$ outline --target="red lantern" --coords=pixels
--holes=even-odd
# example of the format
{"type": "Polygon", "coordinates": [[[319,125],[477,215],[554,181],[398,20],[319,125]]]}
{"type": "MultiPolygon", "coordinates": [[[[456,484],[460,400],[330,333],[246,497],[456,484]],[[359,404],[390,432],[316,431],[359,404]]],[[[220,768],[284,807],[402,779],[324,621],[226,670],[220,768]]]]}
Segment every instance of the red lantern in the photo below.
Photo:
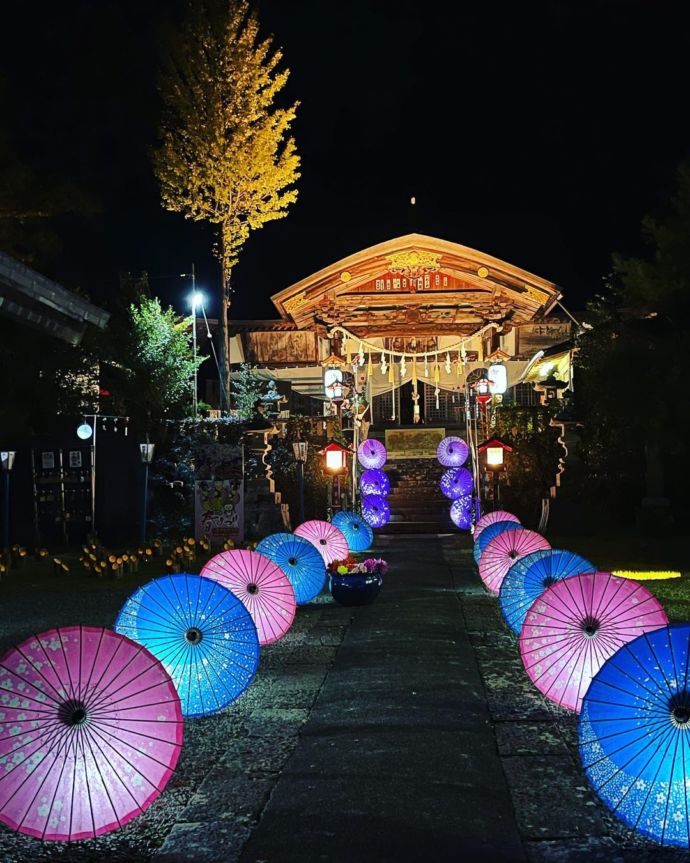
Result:
{"type": "Polygon", "coordinates": [[[503,469],[504,463],[504,453],[513,451],[512,447],[497,438],[493,438],[484,442],[478,446],[478,452],[486,452],[486,466],[488,470],[495,471],[499,471],[503,469]]]}
{"type": "Polygon", "coordinates": [[[324,449],[320,450],[319,454],[324,456],[325,462],[325,469],[330,473],[335,474],[344,473],[347,469],[347,456],[352,453],[352,450],[334,441],[330,441],[324,449]]]}

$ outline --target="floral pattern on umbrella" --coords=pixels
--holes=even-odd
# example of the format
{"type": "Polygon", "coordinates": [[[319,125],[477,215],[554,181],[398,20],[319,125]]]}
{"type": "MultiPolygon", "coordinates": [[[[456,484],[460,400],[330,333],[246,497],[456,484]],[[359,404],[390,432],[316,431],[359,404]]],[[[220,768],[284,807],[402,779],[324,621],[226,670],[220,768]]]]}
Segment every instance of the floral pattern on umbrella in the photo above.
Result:
{"type": "Polygon", "coordinates": [[[496,510],[485,514],[479,518],[475,526],[473,537],[475,542],[484,529],[491,524],[500,521],[512,521],[520,525],[519,519],[511,513],[503,510],[496,510]]]}
{"type": "Polygon", "coordinates": [[[13,829],[44,840],[69,841],[95,837],[120,828],[143,811],[162,793],[178,761],[183,733],[181,704],[173,682],[161,663],[146,648],[110,630],[86,626],[71,626],[41,633],[10,649],[0,660],[0,820],[13,829]]]}
{"type": "Polygon", "coordinates": [[[341,530],[328,521],[313,519],[305,522],[296,528],[294,534],[310,542],[320,553],[326,565],[336,560],[341,560],[347,557],[349,550],[347,540],[341,530]]]}
{"type": "Polygon", "coordinates": [[[576,575],[557,582],[543,592],[527,613],[520,635],[520,651],[526,671],[537,688],[548,698],[563,707],[579,712],[582,700],[592,679],[606,660],[624,645],[645,632],[656,629],[668,623],[666,613],[656,597],[641,584],[606,573],[576,575]]]}
{"type": "Polygon", "coordinates": [[[233,593],[246,606],[256,627],[260,646],[271,643],[283,637],[292,625],[295,616],[296,606],[294,590],[289,580],[280,568],[267,557],[254,551],[237,549],[222,552],[210,559],[202,569],[200,575],[217,581],[233,593]]]}
{"type": "Polygon", "coordinates": [[[258,543],[256,551],[267,556],[278,565],[291,582],[295,595],[297,605],[307,604],[320,593],[326,582],[326,570],[324,560],[312,543],[300,536],[283,532],[270,534],[258,543]]]}
{"type": "Polygon", "coordinates": [[[550,545],[546,539],[535,531],[519,528],[504,531],[489,542],[482,553],[479,563],[479,574],[487,589],[494,594],[498,594],[502,582],[509,569],[516,561],[530,553],[543,549],[549,549],[550,545]]]}

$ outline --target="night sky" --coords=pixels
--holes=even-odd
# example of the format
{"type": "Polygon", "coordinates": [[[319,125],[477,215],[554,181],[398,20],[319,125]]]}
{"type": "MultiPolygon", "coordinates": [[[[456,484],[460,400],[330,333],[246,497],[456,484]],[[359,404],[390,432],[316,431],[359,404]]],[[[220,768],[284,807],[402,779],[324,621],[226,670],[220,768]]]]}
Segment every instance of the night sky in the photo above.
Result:
{"type": "MultiPolygon", "coordinates": [[[[335,260],[367,246],[414,230],[475,247],[558,282],[573,310],[599,289],[613,250],[638,254],[640,217],[663,204],[672,190],[676,164],[690,153],[690,112],[687,107],[689,38],[681,3],[602,0],[598,2],[454,3],[360,0],[262,0],[259,6],[264,31],[273,33],[292,71],[287,97],[302,102],[294,132],[302,158],[300,197],[288,217],[252,234],[235,275],[234,317],[275,317],[270,295],[335,260]]],[[[43,172],[68,175],[90,193],[97,213],[89,217],[63,220],[64,250],[49,272],[69,286],[82,286],[98,301],[117,290],[117,272],[148,270],[153,290],[184,312],[184,281],[175,277],[195,262],[203,285],[214,290],[219,279],[210,230],[162,210],[148,155],[156,137],[158,103],[155,85],[158,27],[178,6],[173,0],[84,0],[66,3],[26,2],[2,14],[3,45],[0,54],[0,95],[4,124],[18,152],[43,172]]]]}

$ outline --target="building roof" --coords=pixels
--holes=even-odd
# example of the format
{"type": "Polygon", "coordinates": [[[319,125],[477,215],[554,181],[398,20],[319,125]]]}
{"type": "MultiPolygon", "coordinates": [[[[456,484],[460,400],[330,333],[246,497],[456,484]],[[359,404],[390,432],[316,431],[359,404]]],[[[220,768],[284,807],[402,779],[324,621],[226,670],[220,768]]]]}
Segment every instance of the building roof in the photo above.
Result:
{"type": "Polygon", "coordinates": [[[408,234],[365,249],[336,262],[277,293],[272,298],[283,320],[302,328],[341,324],[361,336],[391,333],[391,326],[401,333],[470,333],[490,321],[524,323],[541,320],[561,297],[560,289],[552,282],[487,254],[455,243],[419,234],[408,234]]]}
{"type": "Polygon", "coordinates": [[[0,314],[44,331],[73,345],[79,344],[88,323],[104,329],[110,317],[109,313],[101,309],[8,255],[0,251],[0,314]]]}

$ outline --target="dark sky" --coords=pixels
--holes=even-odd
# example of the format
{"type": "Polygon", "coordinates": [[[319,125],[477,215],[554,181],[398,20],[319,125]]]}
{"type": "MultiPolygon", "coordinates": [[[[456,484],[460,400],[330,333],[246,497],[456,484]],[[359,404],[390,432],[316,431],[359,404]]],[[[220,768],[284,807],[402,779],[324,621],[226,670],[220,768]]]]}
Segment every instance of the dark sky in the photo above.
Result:
{"type": "MultiPolygon", "coordinates": [[[[558,282],[573,309],[598,290],[614,250],[639,253],[639,221],[645,212],[659,207],[671,192],[676,164],[689,154],[688,63],[690,40],[682,3],[624,0],[477,3],[398,0],[260,0],[261,22],[283,48],[292,74],[287,95],[302,102],[294,132],[303,161],[299,200],[288,217],[252,234],[236,273],[235,317],[275,316],[269,296],[303,276],[364,247],[414,229],[478,248],[558,282]],[[413,211],[407,202],[412,194],[419,202],[413,211]]],[[[88,219],[67,221],[65,249],[52,271],[68,285],[86,287],[96,299],[116,290],[118,270],[148,270],[155,291],[184,311],[184,282],[170,275],[186,271],[195,260],[202,283],[212,290],[219,284],[210,231],[162,210],[147,154],[155,141],[158,108],[155,87],[158,27],[178,6],[174,0],[96,0],[60,3],[27,1],[1,13],[0,79],[5,81],[4,118],[18,151],[43,170],[67,174],[93,193],[102,211],[88,219]]]]}

